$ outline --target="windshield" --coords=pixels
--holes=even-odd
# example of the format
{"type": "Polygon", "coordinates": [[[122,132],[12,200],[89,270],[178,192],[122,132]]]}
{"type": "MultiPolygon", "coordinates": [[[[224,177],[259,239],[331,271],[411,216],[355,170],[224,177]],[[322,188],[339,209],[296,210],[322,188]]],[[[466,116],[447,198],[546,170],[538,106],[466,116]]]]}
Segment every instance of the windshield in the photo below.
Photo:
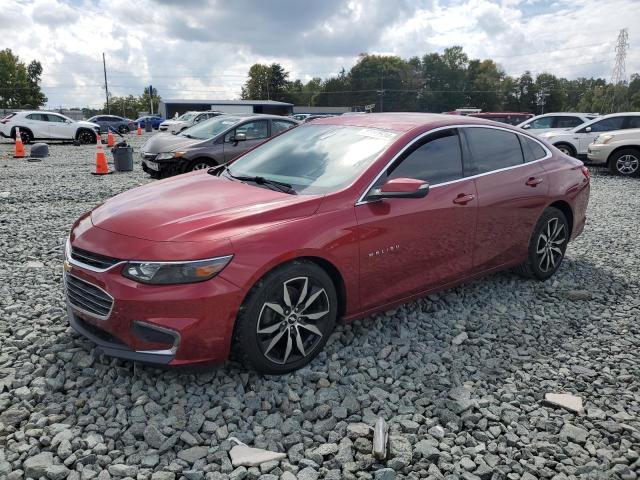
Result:
{"type": "Polygon", "coordinates": [[[369,166],[398,136],[397,132],[372,128],[332,125],[315,125],[311,124],[292,129],[244,155],[232,164],[229,169],[230,174],[237,177],[261,177],[289,184],[298,194],[320,194],[332,192],[349,184],[369,166]]]}
{"type": "Polygon", "coordinates": [[[195,114],[194,113],[190,113],[188,112],[178,117],[177,120],[183,121],[187,121],[193,118],[195,114]]]}
{"type": "Polygon", "coordinates": [[[179,136],[204,140],[213,138],[237,123],[242,119],[234,117],[215,117],[206,121],[199,123],[194,126],[187,129],[180,133],[179,136]]]}

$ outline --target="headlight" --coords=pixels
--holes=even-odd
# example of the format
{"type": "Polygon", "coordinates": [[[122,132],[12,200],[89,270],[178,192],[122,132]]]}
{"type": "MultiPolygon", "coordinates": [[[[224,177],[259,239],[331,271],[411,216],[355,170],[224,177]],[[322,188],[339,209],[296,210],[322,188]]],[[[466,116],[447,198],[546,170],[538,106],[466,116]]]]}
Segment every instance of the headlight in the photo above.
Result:
{"type": "Polygon", "coordinates": [[[164,153],[160,153],[156,158],[156,160],[167,160],[175,158],[178,158],[184,155],[184,152],[166,152],[164,153]]]}
{"type": "Polygon", "coordinates": [[[615,138],[615,135],[607,134],[602,135],[598,136],[594,143],[601,144],[608,144],[611,140],[615,138]]]}
{"type": "Polygon", "coordinates": [[[232,258],[232,255],[203,260],[179,262],[127,262],[123,268],[122,275],[133,280],[143,283],[152,284],[177,284],[201,282],[212,278],[222,271],[232,258]]]}

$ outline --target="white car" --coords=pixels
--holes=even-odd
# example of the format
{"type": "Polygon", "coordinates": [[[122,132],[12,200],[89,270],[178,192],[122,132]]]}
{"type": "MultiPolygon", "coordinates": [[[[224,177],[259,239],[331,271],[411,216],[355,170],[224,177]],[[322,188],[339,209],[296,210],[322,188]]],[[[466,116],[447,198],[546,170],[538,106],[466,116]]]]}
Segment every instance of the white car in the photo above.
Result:
{"type": "Polygon", "coordinates": [[[53,112],[34,110],[32,111],[20,111],[11,113],[0,119],[0,136],[15,139],[16,128],[19,128],[21,139],[26,144],[35,140],[72,140],[84,144],[96,143],[101,127],[97,124],[85,121],[75,121],[63,115],[53,112]]]}
{"type": "Polygon", "coordinates": [[[565,154],[585,160],[587,160],[587,153],[588,147],[601,133],[616,130],[623,130],[635,128],[640,128],[640,112],[628,112],[624,113],[617,113],[602,116],[583,124],[570,130],[552,131],[538,135],[553,145],[565,154]]]}
{"type": "Polygon", "coordinates": [[[574,128],[598,117],[598,114],[592,114],[568,112],[559,112],[540,115],[533,117],[517,125],[517,127],[527,130],[531,133],[537,135],[551,131],[566,130],[574,128]]]}
{"type": "Polygon", "coordinates": [[[607,166],[612,173],[624,176],[636,176],[640,175],[640,128],[616,131],[600,134],[588,147],[587,157],[590,164],[607,166]]]}
{"type": "Polygon", "coordinates": [[[191,111],[185,113],[177,118],[166,120],[159,125],[159,131],[167,131],[176,134],[196,124],[206,120],[223,114],[223,112],[217,111],[207,111],[203,112],[199,111],[191,111]]]}

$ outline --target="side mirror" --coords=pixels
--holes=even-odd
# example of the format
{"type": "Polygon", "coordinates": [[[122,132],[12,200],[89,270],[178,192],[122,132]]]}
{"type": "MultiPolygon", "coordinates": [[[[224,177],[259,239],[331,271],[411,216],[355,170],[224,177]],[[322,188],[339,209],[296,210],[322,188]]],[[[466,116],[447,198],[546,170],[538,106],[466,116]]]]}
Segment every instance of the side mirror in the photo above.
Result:
{"type": "Polygon", "coordinates": [[[237,143],[242,141],[246,141],[246,133],[236,133],[234,137],[231,138],[231,141],[237,143]]]}
{"type": "Polygon", "coordinates": [[[423,198],[428,194],[429,188],[429,183],[422,180],[409,178],[395,178],[388,181],[379,188],[372,189],[367,196],[367,200],[378,200],[386,198],[423,198]]]}
{"type": "Polygon", "coordinates": [[[522,127],[524,129],[529,129],[531,128],[531,124],[527,124],[522,127]]]}
{"type": "Polygon", "coordinates": [[[591,127],[589,126],[585,128],[585,132],[587,132],[588,133],[592,131],[591,127]]]}

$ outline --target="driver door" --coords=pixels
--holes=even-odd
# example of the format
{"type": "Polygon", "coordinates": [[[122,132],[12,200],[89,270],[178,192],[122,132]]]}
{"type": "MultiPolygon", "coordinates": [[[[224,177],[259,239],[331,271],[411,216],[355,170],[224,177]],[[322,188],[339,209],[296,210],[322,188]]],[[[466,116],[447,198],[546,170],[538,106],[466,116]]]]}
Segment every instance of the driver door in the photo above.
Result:
{"type": "Polygon", "coordinates": [[[464,179],[462,152],[458,129],[448,129],[428,135],[417,142],[383,173],[372,188],[379,187],[391,178],[411,178],[423,180],[430,184],[429,193],[423,198],[388,198],[376,201],[364,200],[355,206],[360,251],[360,299],[363,310],[461,279],[470,274],[473,266],[473,252],[477,211],[477,193],[474,179],[464,179]]]}
{"type": "Polygon", "coordinates": [[[67,122],[65,118],[54,114],[49,113],[47,114],[48,120],[48,125],[49,137],[57,139],[73,139],[73,133],[71,128],[71,124],[67,122]]]}
{"type": "Polygon", "coordinates": [[[262,142],[269,137],[269,133],[268,120],[254,120],[240,125],[225,135],[223,148],[224,152],[224,158],[225,162],[229,162],[251,148],[262,142]],[[240,141],[234,141],[238,133],[246,135],[246,140],[240,141]]]}

